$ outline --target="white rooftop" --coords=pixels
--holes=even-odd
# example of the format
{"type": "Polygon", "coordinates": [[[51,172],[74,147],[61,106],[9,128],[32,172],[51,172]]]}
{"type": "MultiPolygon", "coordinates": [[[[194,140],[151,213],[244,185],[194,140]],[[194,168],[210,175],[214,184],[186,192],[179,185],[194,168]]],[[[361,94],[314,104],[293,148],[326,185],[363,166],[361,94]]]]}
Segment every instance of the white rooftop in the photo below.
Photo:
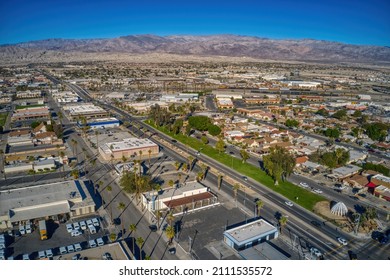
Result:
{"type": "MultiPolygon", "coordinates": [[[[160,200],[164,201],[164,199],[171,198],[169,199],[180,197],[190,196],[203,192],[208,189],[205,186],[198,182],[194,181],[190,182],[188,182],[184,185],[179,188],[171,188],[163,189],[163,191],[158,195],[160,200]]],[[[143,194],[147,200],[152,200],[153,196],[157,195],[157,192],[146,192],[143,194]]]]}
{"type": "Polygon", "coordinates": [[[223,233],[226,234],[235,239],[237,244],[241,243],[245,243],[251,240],[251,239],[255,239],[259,236],[262,236],[273,232],[278,229],[266,221],[262,219],[249,223],[235,228],[233,228],[228,230],[223,233]]]}
{"type": "Polygon", "coordinates": [[[137,149],[152,147],[157,146],[155,143],[148,139],[132,138],[126,138],[128,139],[123,139],[123,141],[114,142],[110,142],[103,145],[101,147],[102,150],[107,153],[112,152],[117,152],[126,150],[137,149]]]}

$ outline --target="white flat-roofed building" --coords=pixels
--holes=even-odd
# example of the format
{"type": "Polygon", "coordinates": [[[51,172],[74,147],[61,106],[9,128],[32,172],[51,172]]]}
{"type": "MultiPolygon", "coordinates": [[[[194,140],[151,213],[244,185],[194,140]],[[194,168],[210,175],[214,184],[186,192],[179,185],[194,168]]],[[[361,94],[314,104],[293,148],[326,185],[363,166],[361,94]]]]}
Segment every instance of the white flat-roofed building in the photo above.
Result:
{"type": "Polygon", "coordinates": [[[128,103],[130,102],[125,103],[125,106],[132,108],[138,112],[145,112],[149,111],[152,106],[158,105],[163,108],[168,108],[168,104],[167,102],[159,101],[148,101],[146,102],[142,102],[128,103]]]}
{"type": "Polygon", "coordinates": [[[82,104],[81,104],[64,105],[63,108],[73,120],[75,120],[81,117],[85,117],[86,119],[97,118],[107,117],[110,115],[107,111],[100,107],[93,104],[88,103],[84,103],[82,104]]]}
{"type": "Polygon", "coordinates": [[[116,159],[122,159],[123,156],[127,158],[135,157],[140,156],[141,151],[143,158],[149,157],[149,150],[151,151],[150,155],[155,155],[159,153],[159,146],[150,140],[148,139],[131,138],[127,138],[122,141],[116,142],[111,142],[104,144],[99,147],[99,152],[102,157],[106,160],[116,159]]]}
{"type": "Polygon", "coordinates": [[[187,93],[179,93],[181,94],[173,95],[168,95],[166,94],[161,96],[160,101],[164,102],[173,103],[191,102],[195,102],[198,101],[198,94],[194,94],[190,93],[186,94],[187,93]]]}
{"type": "Polygon", "coordinates": [[[33,119],[48,119],[50,118],[50,114],[49,109],[46,105],[41,107],[25,108],[21,109],[17,109],[13,114],[11,120],[14,121],[19,121],[33,119]]]}
{"type": "Polygon", "coordinates": [[[339,179],[343,179],[347,177],[349,177],[357,173],[361,170],[361,167],[353,165],[347,165],[335,169],[332,171],[332,175],[337,178],[339,179]]]}
{"type": "Polygon", "coordinates": [[[44,218],[51,218],[55,220],[83,215],[91,214],[95,212],[95,204],[93,200],[90,196],[84,182],[76,180],[68,181],[34,186],[0,191],[0,228],[9,228],[14,224],[28,222],[44,218]]]}
{"type": "Polygon", "coordinates": [[[286,84],[290,87],[310,88],[316,88],[316,87],[321,85],[321,83],[319,82],[300,81],[290,81],[286,84]]]}
{"type": "Polygon", "coordinates": [[[229,139],[240,138],[244,137],[245,135],[245,133],[237,130],[232,130],[234,131],[226,131],[225,133],[225,137],[229,139]]]}
{"type": "Polygon", "coordinates": [[[277,238],[279,233],[277,228],[263,219],[261,219],[239,226],[227,230],[223,233],[224,237],[224,242],[230,247],[238,251],[248,248],[260,243],[277,238]]]}

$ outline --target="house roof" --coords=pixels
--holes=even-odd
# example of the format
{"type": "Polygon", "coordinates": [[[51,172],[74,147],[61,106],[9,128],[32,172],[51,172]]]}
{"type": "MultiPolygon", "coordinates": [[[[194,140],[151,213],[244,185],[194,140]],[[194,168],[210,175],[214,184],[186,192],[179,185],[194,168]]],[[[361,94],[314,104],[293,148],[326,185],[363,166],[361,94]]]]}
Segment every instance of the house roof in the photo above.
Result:
{"type": "Polygon", "coordinates": [[[33,128],[33,133],[37,133],[38,132],[44,127],[45,127],[45,125],[42,121],[34,130],[33,128]]]}
{"type": "Polygon", "coordinates": [[[375,188],[378,186],[372,182],[368,182],[370,183],[366,184],[366,187],[371,188],[375,188]]]}
{"type": "Polygon", "coordinates": [[[14,130],[9,133],[8,136],[11,137],[16,137],[30,134],[31,132],[31,130],[29,129],[17,129],[19,130],[14,130]]]}
{"type": "Polygon", "coordinates": [[[44,132],[42,133],[41,133],[35,136],[36,139],[42,139],[48,137],[54,137],[57,135],[53,132],[44,132]]]}
{"type": "Polygon", "coordinates": [[[300,156],[302,157],[297,157],[296,160],[296,164],[301,164],[307,161],[308,159],[308,157],[306,156],[300,156]]]}

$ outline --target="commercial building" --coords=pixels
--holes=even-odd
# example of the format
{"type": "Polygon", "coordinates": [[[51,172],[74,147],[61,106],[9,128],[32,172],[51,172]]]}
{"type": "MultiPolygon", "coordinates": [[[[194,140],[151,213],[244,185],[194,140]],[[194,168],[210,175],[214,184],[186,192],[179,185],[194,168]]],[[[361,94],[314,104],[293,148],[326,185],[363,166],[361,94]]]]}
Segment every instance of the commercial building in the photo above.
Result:
{"type": "Polygon", "coordinates": [[[65,220],[70,218],[93,213],[95,210],[95,204],[89,194],[84,182],[76,180],[27,187],[0,191],[0,228],[3,229],[9,228],[15,225],[42,219],[65,220]]]}
{"type": "Polygon", "coordinates": [[[110,115],[107,111],[100,107],[93,104],[88,103],[84,103],[82,104],[81,104],[64,105],[63,108],[67,113],[72,120],[76,120],[82,117],[84,117],[87,119],[108,117],[110,115]]]}
{"type": "Polygon", "coordinates": [[[187,211],[191,211],[195,209],[207,207],[214,205],[218,203],[217,197],[205,186],[198,182],[194,181],[195,182],[188,182],[184,185],[177,188],[172,188],[164,189],[159,192],[147,192],[143,194],[142,198],[142,202],[146,209],[152,212],[157,211],[162,211],[170,209],[175,213],[181,213],[187,211]]]}
{"type": "Polygon", "coordinates": [[[16,98],[19,99],[36,98],[38,98],[42,96],[42,92],[40,90],[36,90],[32,91],[28,90],[29,91],[21,91],[16,93],[16,98]]]}
{"type": "Polygon", "coordinates": [[[111,142],[104,144],[99,147],[99,152],[102,157],[106,160],[116,159],[122,159],[123,156],[127,158],[132,158],[138,156],[142,153],[143,157],[149,157],[149,150],[151,155],[155,155],[159,153],[159,146],[150,140],[148,139],[131,138],[127,138],[122,141],[116,142],[111,142]]]}
{"type": "Polygon", "coordinates": [[[141,102],[129,103],[125,103],[125,106],[129,108],[131,108],[140,113],[143,113],[149,111],[152,106],[158,105],[163,108],[168,108],[168,104],[167,102],[157,101],[148,101],[146,102],[141,102]]]}
{"type": "Polygon", "coordinates": [[[31,129],[20,129],[16,130],[12,130],[9,134],[8,137],[7,142],[9,146],[16,146],[29,145],[33,145],[33,140],[32,136],[31,129]]]}
{"type": "Polygon", "coordinates": [[[11,120],[14,121],[19,121],[35,119],[46,119],[46,120],[50,118],[50,114],[49,109],[46,105],[41,107],[34,107],[30,108],[18,109],[13,113],[11,120]]]}
{"type": "MultiPolygon", "coordinates": [[[[87,120],[87,126],[88,126],[92,129],[100,129],[117,127],[120,125],[120,121],[117,119],[113,117],[108,117],[110,118],[101,118],[91,119],[87,120]]],[[[78,121],[78,126],[81,127],[83,126],[81,122],[82,121],[78,121]]]]}
{"type": "Polygon", "coordinates": [[[217,98],[217,104],[218,108],[225,109],[230,109],[234,107],[232,100],[229,98],[217,98]]]}
{"type": "Polygon", "coordinates": [[[162,95],[160,99],[160,101],[164,102],[173,103],[179,103],[190,102],[194,102],[198,101],[198,94],[191,94],[179,93],[181,94],[173,95],[162,95]]]}
{"type": "Polygon", "coordinates": [[[62,103],[77,103],[80,99],[80,97],[75,93],[70,91],[56,92],[53,91],[52,94],[53,99],[57,101],[55,102],[62,103]]]}
{"type": "Polygon", "coordinates": [[[238,251],[248,248],[252,247],[263,242],[274,239],[278,237],[278,229],[274,226],[263,219],[259,219],[249,223],[228,229],[223,234],[224,238],[224,242],[230,247],[238,251]]]}
{"type": "Polygon", "coordinates": [[[353,176],[353,175],[358,173],[361,169],[359,166],[351,165],[345,165],[347,166],[340,167],[333,170],[331,176],[335,178],[340,180],[345,178],[353,176]]]}

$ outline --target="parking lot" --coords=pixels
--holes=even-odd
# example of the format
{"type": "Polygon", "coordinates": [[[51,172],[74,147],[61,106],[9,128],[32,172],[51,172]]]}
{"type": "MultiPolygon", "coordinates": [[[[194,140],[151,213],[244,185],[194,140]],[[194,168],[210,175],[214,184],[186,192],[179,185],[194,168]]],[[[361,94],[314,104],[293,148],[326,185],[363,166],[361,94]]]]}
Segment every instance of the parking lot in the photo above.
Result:
{"type": "MultiPolygon", "coordinates": [[[[28,254],[30,259],[38,259],[38,252],[44,250],[52,249],[53,255],[56,256],[60,255],[60,247],[77,244],[80,244],[82,250],[89,248],[88,241],[93,239],[96,243],[96,239],[102,238],[105,244],[108,242],[107,237],[106,227],[103,222],[99,219],[99,226],[96,226],[96,233],[91,234],[90,230],[80,230],[81,234],[77,236],[72,236],[70,232],[68,232],[65,223],[51,222],[47,222],[48,240],[41,240],[40,236],[39,229],[35,229],[32,233],[27,233],[20,236],[15,236],[11,239],[7,248],[7,257],[12,256],[16,259],[22,259],[24,254],[28,254]]],[[[98,217],[90,217],[78,218],[71,221],[72,223],[76,222],[85,221],[92,218],[99,218],[98,217]]]]}

